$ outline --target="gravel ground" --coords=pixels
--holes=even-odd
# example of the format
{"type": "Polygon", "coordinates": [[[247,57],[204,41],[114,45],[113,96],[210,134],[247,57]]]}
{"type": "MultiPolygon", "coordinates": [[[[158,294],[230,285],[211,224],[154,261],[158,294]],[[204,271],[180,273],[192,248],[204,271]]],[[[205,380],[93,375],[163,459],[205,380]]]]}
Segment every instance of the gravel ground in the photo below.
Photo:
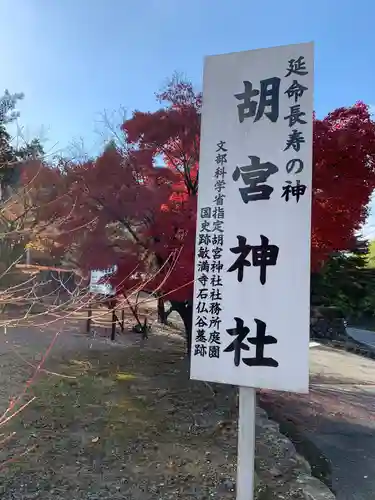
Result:
{"type": "MultiPolygon", "coordinates": [[[[236,452],[236,418],[232,418],[236,410],[236,391],[227,385],[217,388],[201,383],[191,383],[188,379],[188,369],[181,337],[164,329],[144,343],[134,334],[123,335],[115,347],[101,338],[88,338],[62,329],[45,368],[66,375],[70,378],[42,373],[27,392],[37,399],[8,425],[3,437],[16,433],[2,448],[0,453],[1,463],[5,463],[0,491],[1,499],[23,500],[36,499],[48,500],[85,499],[138,500],[212,498],[234,499],[236,452]]],[[[52,328],[42,332],[31,328],[10,330],[2,341],[1,398],[3,409],[10,397],[20,392],[34,370],[26,362],[37,365],[54,334],[52,328]]]]}

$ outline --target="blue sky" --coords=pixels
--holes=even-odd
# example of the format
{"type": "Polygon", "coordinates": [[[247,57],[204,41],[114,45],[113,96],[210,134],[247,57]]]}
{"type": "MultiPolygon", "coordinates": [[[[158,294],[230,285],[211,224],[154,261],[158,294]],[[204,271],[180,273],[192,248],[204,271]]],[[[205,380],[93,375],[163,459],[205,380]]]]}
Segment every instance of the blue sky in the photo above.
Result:
{"type": "Polygon", "coordinates": [[[142,0],[15,0],[1,0],[0,15],[3,20],[0,32],[1,46],[0,89],[25,92],[25,98],[19,107],[26,138],[38,135],[47,140],[47,147],[54,152],[64,151],[73,144],[81,143],[88,153],[94,153],[102,143],[105,129],[102,114],[105,109],[110,116],[122,107],[130,114],[133,109],[156,109],[154,93],[174,71],[185,73],[199,88],[201,84],[203,56],[207,55],[314,40],[316,49],[315,108],[319,118],[335,107],[353,104],[357,99],[375,105],[375,79],[373,23],[375,16],[375,3],[371,0],[303,0],[299,2],[238,0],[142,0]]]}

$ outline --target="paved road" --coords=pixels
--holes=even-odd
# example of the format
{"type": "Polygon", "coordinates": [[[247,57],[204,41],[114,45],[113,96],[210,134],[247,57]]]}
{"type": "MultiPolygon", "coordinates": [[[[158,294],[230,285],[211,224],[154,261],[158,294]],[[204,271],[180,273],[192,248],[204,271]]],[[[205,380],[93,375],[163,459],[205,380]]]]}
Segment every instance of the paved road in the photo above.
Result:
{"type": "Polygon", "coordinates": [[[347,331],[349,335],[353,337],[356,340],[365,344],[367,344],[374,348],[375,348],[375,332],[363,329],[348,327],[347,326],[347,331]]]}
{"type": "Polygon", "coordinates": [[[313,347],[310,354],[311,385],[309,395],[302,395],[279,393],[269,393],[262,395],[263,400],[276,405],[283,416],[295,422],[317,445],[333,464],[333,486],[336,491],[338,500],[369,500],[375,498],[375,361],[349,353],[325,347],[313,347]]]}

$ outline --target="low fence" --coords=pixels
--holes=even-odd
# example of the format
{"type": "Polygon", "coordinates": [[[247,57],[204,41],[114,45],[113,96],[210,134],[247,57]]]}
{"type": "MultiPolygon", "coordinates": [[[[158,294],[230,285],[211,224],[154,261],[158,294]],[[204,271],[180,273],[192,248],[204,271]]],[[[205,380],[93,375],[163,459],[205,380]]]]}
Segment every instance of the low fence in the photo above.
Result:
{"type": "Polygon", "coordinates": [[[33,306],[32,309],[43,309],[51,303],[59,303],[68,301],[72,294],[77,291],[80,287],[82,280],[73,270],[43,266],[36,266],[18,265],[8,274],[6,282],[4,281],[2,289],[4,298],[2,306],[3,311],[33,306]]]}

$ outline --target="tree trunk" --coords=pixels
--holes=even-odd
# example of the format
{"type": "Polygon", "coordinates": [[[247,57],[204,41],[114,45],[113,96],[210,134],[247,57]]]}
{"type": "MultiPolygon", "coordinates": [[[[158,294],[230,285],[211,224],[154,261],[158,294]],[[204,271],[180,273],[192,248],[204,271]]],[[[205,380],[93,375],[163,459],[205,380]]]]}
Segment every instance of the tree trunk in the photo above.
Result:
{"type": "Polygon", "coordinates": [[[167,322],[167,317],[165,309],[165,303],[163,298],[158,298],[157,308],[158,314],[158,319],[161,324],[166,324],[167,322]]]}
{"type": "Polygon", "coordinates": [[[184,324],[187,343],[187,354],[189,358],[191,354],[192,336],[192,324],[193,306],[192,301],[188,301],[182,302],[170,300],[173,310],[178,312],[184,324]]]}

